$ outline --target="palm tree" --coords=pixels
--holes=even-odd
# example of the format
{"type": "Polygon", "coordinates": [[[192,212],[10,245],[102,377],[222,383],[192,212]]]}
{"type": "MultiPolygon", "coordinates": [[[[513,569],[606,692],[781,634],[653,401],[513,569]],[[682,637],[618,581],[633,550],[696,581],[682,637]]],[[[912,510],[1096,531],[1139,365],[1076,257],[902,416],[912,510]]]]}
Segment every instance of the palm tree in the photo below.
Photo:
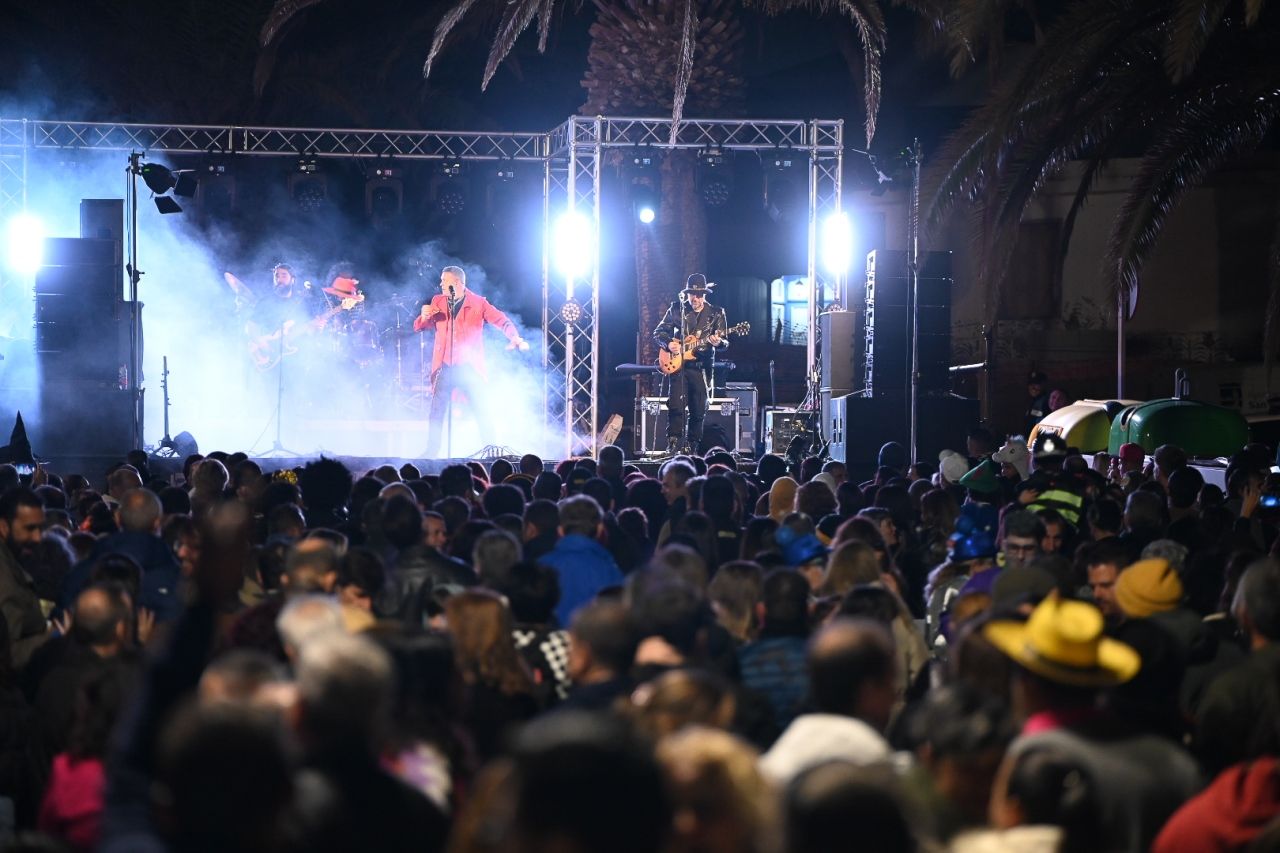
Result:
{"type": "MultiPolygon", "coordinates": [[[[1280,11],[1263,0],[1071,0],[1045,29],[1040,48],[1004,79],[944,147],[926,179],[927,224],[937,228],[960,203],[975,202],[982,222],[981,279],[998,292],[1013,250],[1018,225],[1036,193],[1071,160],[1083,161],[1075,196],[1064,223],[1063,247],[1101,169],[1111,159],[1141,147],[1140,169],[1113,225],[1102,270],[1120,300],[1135,295],[1140,274],[1170,214],[1189,189],[1204,181],[1216,170],[1259,149],[1280,112],[1280,11]]],[[[1271,291],[1265,348],[1268,360],[1275,354],[1280,312],[1280,233],[1277,229],[1270,260],[1271,291]]]]}

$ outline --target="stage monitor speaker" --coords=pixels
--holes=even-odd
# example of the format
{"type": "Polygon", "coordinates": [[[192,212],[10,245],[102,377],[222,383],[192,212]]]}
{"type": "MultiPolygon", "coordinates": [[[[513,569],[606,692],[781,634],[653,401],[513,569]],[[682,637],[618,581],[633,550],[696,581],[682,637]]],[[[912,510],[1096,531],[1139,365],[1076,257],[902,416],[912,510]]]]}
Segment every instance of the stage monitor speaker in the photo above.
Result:
{"type": "MultiPolygon", "coordinates": [[[[910,439],[909,416],[909,397],[905,394],[889,394],[875,397],[848,396],[833,400],[833,419],[838,423],[840,442],[833,440],[830,450],[832,458],[843,461],[862,476],[874,474],[879,448],[888,441],[897,441],[906,447],[910,439]]],[[[963,451],[966,446],[967,431],[980,422],[979,400],[948,395],[922,395],[918,398],[917,425],[919,461],[936,462],[939,452],[944,449],[963,451]]]]}
{"type": "MultiPolygon", "coordinates": [[[[711,438],[712,426],[719,427],[733,446],[726,448],[731,451],[747,454],[754,454],[754,434],[753,430],[754,410],[750,410],[750,417],[737,397],[723,396],[709,399],[707,412],[704,422],[704,439],[711,438]]],[[[637,400],[636,421],[639,425],[637,454],[665,451],[668,417],[666,397],[642,397],[637,400]]]]}

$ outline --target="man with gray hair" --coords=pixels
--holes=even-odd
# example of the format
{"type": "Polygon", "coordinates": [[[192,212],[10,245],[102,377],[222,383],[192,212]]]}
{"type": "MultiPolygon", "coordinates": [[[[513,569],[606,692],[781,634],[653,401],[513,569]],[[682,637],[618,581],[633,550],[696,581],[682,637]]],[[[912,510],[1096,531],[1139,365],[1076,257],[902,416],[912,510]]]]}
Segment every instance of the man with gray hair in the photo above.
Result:
{"type": "Polygon", "coordinates": [[[303,646],[297,662],[297,706],[293,719],[304,754],[304,769],[296,779],[301,849],[327,851],[374,850],[382,851],[443,850],[449,825],[445,817],[427,797],[388,774],[380,767],[379,756],[388,726],[394,688],[392,663],[387,653],[368,638],[332,633],[303,646]]]}
{"type": "Polygon", "coordinates": [[[275,623],[287,657],[292,662],[297,662],[300,652],[312,642],[331,635],[344,633],[345,629],[341,607],[335,599],[325,595],[307,594],[292,598],[286,603],[275,623]]]}
{"type": "Polygon", "coordinates": [[[611,554],[598,540],[603,524],[603,514],[599,505],[593,498],[585,495],[579,495],[559,501],[559,530],[561,537],[553,549],[538,561],[555,569],[559,577],[561,596],[556,612],[560,625],[566,626],[575,610],[593,599],[602,589],[623,583],[623,576],[611,554]]]}
{"type": "Polygon", "coordinates": [[[440,444],[446,409],[455,390],[459,390],[479,425],[482,441],[488,445],[492,421],[484,411],[486,370],[484,353],[483,330],[485,324],[493,325],[507,337],[510,343],[508,349],[528,350],[529,346],[520,335],[515,325],[504,313],[483,297],[467,288],[465,271],[459,266],[445,266],[441,272],[440,292],[424,305],[414,323],[414,330],[419,332],[434,331],[431,376],[433,390],[425,457],[435,457],[440,444]]]}
{"type": "Polygon", "coordinates": [[[59,598],[60,609],[69,610],[79,592],[87,585],[93,565],[108,554],[123,554],[133,559],[142,569],[138,606],[154,613],[158,623],[177,618],[183,606],[180,594],[181,569],[174,552],[159,535],[163,509],[158,497],[146,488],[134,488],[122,493],[115,511],[115,519],[121,529],[96,543],[89,557],[74,566],[65,578],[59,598]]]}

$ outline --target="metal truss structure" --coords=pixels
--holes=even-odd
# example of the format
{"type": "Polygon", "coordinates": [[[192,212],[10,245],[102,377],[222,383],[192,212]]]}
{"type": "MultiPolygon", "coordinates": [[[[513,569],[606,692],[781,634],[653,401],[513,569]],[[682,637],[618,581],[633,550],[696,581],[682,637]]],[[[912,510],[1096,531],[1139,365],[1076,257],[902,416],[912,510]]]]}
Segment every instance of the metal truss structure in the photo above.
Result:
{"type": "Polygon", "coordinates": [[[597,451],[599,360],[601,170],[605,149],[645,146],[650,148],[766,152],[785,150],[808,155],[808,230],[809,332],[807,340],[809,402],[816,407],[819,347],[817,341],[817,234],[819,221],[841,209],[842,121],[684,119],[673,130],[670,118],[574,117],[547,133],[492,133],[404,130],[321,129],[46,121],[0,118],[0,216],[7,217],[25,210],[28,157],[35,149],[91,150],[122,153],[313,157],[317,158],[542,162],[544,169],[543,322],[547,427],[564,438],[563,452],[597,451]],[[556,221],[567,211],[586,221],[589,260],[584,269],[568,274],[555,272],[551,234],[556,221]]]}

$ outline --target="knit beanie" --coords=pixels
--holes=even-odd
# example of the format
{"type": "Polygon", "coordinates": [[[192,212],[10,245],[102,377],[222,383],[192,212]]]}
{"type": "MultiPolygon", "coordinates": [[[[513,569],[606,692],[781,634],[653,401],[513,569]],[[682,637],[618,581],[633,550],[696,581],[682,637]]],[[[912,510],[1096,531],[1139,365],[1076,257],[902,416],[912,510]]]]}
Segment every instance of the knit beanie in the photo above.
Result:
{"type": "Polygon", "coordinates": [[[1184,588],[1176,571],[1167,560],[1158,558],[1140,560],[1120,572],[1115,584],[1115,599],[1121,610],[1128,616],[1136,618],[1145,618],[1157,613],[1171,610],[1178,606],[1184,596],[1184,588]]]}

